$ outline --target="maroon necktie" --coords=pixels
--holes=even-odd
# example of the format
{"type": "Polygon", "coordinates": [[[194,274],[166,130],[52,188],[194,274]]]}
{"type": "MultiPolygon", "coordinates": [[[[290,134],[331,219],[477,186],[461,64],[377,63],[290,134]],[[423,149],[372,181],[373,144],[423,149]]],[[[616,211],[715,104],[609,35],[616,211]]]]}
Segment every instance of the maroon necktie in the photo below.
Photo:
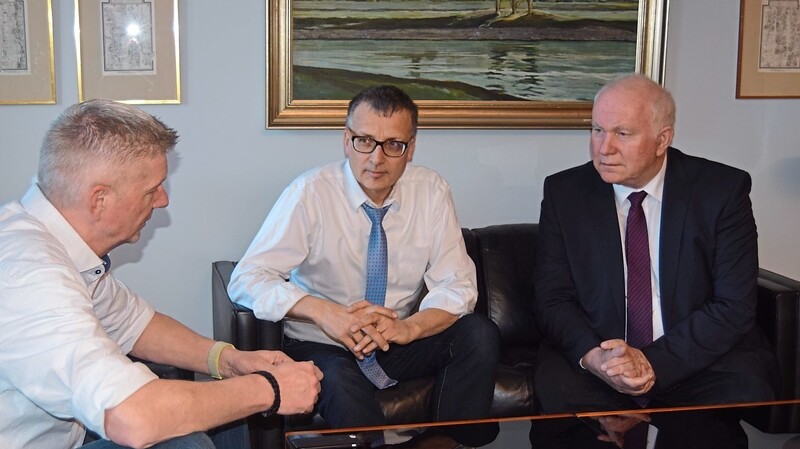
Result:
{"type": "Polygon", "coordinates": [[[629,194],[628,198],[631,204],[627,220],[625,244],[627,267],[627,343],[636,348],[642,348],[652,343],[652,302],[650,256],[649,249],[647,226],[642,203],[648,193],[641,191],[629,194]]]}
{"type": "MultiPolygon", "coordinates": [[[[627,268],[627,341],[629,345],[638,348],[642,348],[652,343],[652,300],[650,259],[647,226],[642,203],[647,194],[643,191],[631,193],[628,197],[631,204],[627,219],[625,245],[627,268]]],[[[641,422],[629,430],[625,435],[625,449],[645,449],[646,441],[649,425],[645,422],[641,422]]],[[[639,405],[644,407],[650,399],[642,397],[633,398],[639,405]]]]}

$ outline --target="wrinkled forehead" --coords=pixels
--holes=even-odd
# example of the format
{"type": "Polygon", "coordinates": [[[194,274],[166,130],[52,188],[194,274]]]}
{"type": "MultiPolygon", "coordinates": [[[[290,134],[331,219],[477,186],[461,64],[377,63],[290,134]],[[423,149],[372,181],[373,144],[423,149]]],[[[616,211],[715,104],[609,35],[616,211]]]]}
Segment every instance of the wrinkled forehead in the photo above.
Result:
{"type": "Polygon", "coordinates": [[[608,121],[614,121],[635,122],[639,123],[652,121],[653,115],[653,96],[651,91],[639,89],[620,87],[615,87],[601,93],[598,97],[593,106],[592,113],[592,119],[593,123],[608,121]]]}

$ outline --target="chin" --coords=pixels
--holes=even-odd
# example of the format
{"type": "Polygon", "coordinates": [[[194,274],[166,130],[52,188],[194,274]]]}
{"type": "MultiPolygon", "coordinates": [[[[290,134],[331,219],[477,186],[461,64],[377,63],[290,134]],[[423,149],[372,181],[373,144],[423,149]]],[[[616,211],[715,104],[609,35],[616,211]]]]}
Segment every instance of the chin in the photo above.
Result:
{"type": "Polygon", "coordinates": [[[603,181],[610,184],[614,184],[619,182],[620,178],[618,175],[602,170],[598,170],[598,172],[600,176],[603,181]]]}

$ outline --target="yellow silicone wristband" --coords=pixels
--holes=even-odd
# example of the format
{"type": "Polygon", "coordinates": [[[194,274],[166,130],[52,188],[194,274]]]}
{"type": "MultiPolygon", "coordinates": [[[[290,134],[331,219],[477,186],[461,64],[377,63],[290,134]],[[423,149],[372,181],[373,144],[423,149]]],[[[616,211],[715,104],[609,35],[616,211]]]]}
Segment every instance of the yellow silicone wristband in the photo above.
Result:
{"type": "Polygon", "coordinates": [[[235,347],[231,343],[216,341],[209,351],[207,360],[207,364],[209,372],[212,378],[217,379],[222,379],[222,376],[219,371],[219,362],[220,356],[223,350],[229,347],[235,347]]]}

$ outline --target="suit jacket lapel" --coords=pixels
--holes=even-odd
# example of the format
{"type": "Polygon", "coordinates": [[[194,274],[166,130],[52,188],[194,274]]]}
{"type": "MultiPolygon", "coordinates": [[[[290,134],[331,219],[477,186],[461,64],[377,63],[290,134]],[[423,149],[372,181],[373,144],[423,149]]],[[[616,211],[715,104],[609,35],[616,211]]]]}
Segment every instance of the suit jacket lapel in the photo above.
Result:
{"type": "Polygon", "coordinates": [[[597,276],[607,276],[611,290],[609,293],[613,299],[616,316],[621,318],[624,324],[625,308],[625,296],[622,246],[613,188],[611,184],[604,183],[595,170],[594,186],[589,190],[591,194],[586,210],[596,234],[596,241],[603,261],[602,270],[597,276]]]}
{"type": "Polygon", "coordinates": [[[691,176],[685,166],[682,153],[674,148],[670,148],[668,153],[661,212],[661,225],[659,251],[660,263],[660,274],[661,306],[665,329],[671,327],[670,304],[674,300],[676,288],[678,266],[680,258],[681,243],[683,238],[684,224],[692,191],[691,176]]]}

